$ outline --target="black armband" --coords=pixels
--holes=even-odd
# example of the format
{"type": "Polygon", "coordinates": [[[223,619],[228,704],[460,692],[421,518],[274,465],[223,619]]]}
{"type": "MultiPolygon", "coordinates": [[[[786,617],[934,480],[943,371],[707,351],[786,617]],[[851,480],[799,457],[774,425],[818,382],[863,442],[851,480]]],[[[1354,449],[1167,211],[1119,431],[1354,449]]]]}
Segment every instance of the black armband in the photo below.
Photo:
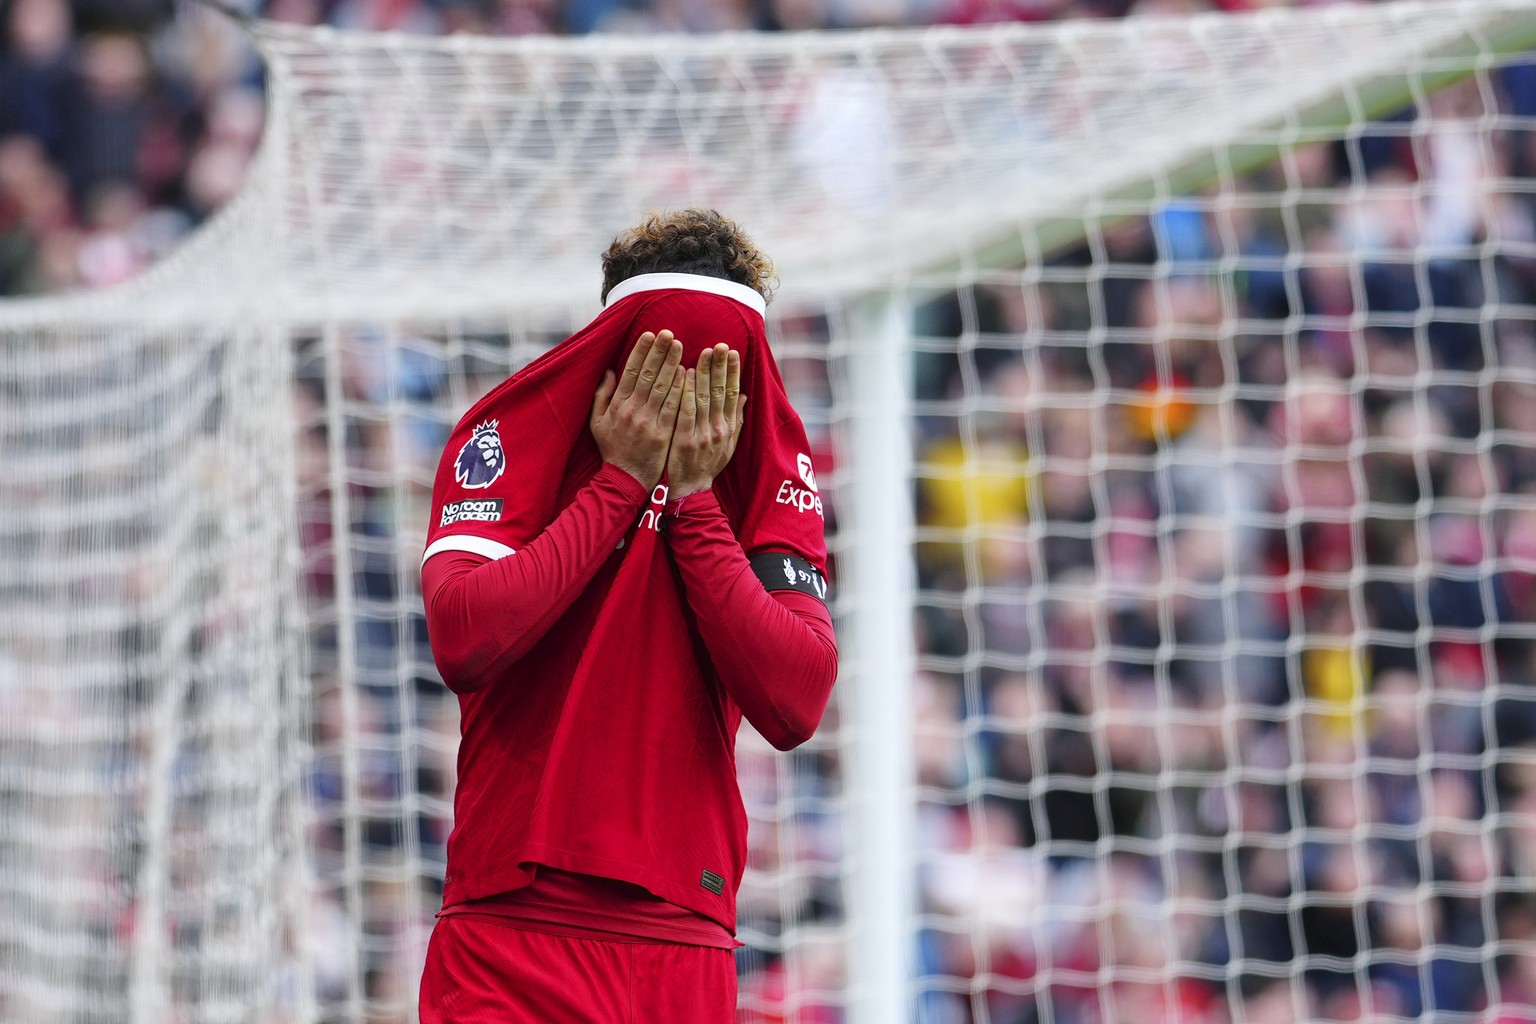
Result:
{"type": "Polygon", "coordinates": [[[808,594],[826,603],[828,596],[828,585],[824,576],[809,562],[797,556],[780,552],[765,552],[750,557],[749,562],[754,573],[768,591],[793,590],[808,594]]]}

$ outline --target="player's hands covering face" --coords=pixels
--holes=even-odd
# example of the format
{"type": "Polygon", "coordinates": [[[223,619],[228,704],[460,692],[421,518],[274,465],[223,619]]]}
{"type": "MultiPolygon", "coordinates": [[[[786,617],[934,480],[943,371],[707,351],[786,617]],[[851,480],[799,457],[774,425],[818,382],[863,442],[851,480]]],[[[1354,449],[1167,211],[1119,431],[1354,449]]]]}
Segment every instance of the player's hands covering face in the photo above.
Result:
{"type": "Polygon", "coordinates": [[[734,455],[744,421],[744,409],[747,397],[740,392],[741,360],[738,352],[721,343],[702,351],[696,370],[687,370],[667,463],[668,497],[674,499],[708,488],[734,455]]]}
{"type": "Polygon", "coordinates": [[[612,370],[606,371],[594,398],[590,426],[603,459],[625,470],[649,489],[656,485],[666,464],[684,390],[685,373],[680,364],[684,348],[667,329],[655,334],[648,332],[640,336],[621,375],[616,378],[612,370]]]}

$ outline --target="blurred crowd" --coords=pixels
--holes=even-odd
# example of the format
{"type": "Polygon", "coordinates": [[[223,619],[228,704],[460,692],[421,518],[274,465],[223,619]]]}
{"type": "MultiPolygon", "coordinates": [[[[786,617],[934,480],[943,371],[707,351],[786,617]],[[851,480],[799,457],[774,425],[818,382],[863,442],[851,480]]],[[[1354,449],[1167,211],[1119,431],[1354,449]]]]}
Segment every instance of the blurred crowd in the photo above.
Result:
{"type": "MultiPolygon", "coordinates": [[[[0,3],[0,297],[102,287],[127,280],[157,259],[236,194],[262,132],[262,67],[233,21],[192,0],[5,0],[0,3]]],[[[219,0],[225,8],[279,22],[414,33],[552,34],[815,30],[889,25],[958,24],[1116,16],[1136,11],[1174,12],[1263,5],[1257,0],[915,0],[219,0]]]]}
{"type": "Polygon", "coordinates": [[[1033,272],[971,288],[920,311],[918,478],[921,672],[917,694],[925,1002],[931,1021],[1530,1020],[1536,1011],[1536,895],[1528,880],[1536,826],[1536,660],[1536,561],[1536,209],[1530,64],[1454,87],[1350,140],[1306,146],[1224,192],[1169,201],[1103,228],[1033,272]]]}
{"type": "Polygon", "coordinates": [[[239,189],[262,131],[264,112],[259,66],[235,28],[209,13],[168,18],[168,5],[156,3],[71,3],[67,0],[9,0],[0,7],[4,31],[0,38],[0,297],[109,286],[129,279],[167,253],[188,232],[219,209],[239,189]]]}
{"type": "MultiPolygon", "coordinates": [[[[1144,215],[1106,223],[1038,267],[981,280],[916,311],[917,735],[920,1003],[925,1024],[1417,1020],[1536,1020],[1536,674],[1536,65],[1515,63],[1343,142],[1306,146],[1221,193],[1165,200],[1144,215]]],[[[450,337],[349,333],[337,374],[316,340],[298,353],[302,538],[314,615],[314,848],[324,892],[312,908],[323,1002],[345,1007],[358,959],[371,1020],[404,1020],[441,879],[458,723],[426,649],[414,568],[435,456],[457,411],[559,336],[464,332],[450,337]]],[[[230,21],[198,7],[147,0],[0,0],[0,297],[108,286],[143,271],[237,192],[262,133],[262,70],[230,21]]],[[[784,760],[746,738],[741,763],[755,870],[743,892],[743,1021],[839,1021],[847,968],[840,938],[838,744],[824,737],[784,760]]],[[[415,32],[545,33],[775,30],[1112,16],[1203,7],[1178,0],[278,0],[235,7],[281,21],[415,32]]],[[[831,320],[809,315],[775,323],[791,393],[825,444],[831,320]]]]}

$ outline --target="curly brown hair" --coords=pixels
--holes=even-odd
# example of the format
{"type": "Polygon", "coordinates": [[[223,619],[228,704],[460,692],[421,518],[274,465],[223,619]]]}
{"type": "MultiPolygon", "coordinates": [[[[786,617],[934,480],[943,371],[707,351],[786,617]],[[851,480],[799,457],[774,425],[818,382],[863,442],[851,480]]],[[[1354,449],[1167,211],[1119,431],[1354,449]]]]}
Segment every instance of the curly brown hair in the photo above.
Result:
{"type": "Polygon", "coordinates": [[[601,257],[604,275],[601,297],[605,302],[611,289],[628,278],[647,273],[689,273],[729,280],[750,287],[768,300],[778,282],[771,261],[757,248],[737,224],[714,210],[692,208],[665,214],[651,213],[642,221],[619,235],[601,257]]]}

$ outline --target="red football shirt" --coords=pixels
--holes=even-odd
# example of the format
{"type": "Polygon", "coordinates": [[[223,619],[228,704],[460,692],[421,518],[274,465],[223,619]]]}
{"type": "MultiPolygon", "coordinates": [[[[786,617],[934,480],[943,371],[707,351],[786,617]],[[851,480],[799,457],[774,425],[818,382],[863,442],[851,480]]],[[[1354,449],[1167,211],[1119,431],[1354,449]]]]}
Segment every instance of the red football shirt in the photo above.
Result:
{"type": "MultiPolygon", "coordinates": [[[[476,899],[524,886],[533,863],[629,882],[735,930],[735,891],[744,868],[746,825],[734,769],[734,742],[742,712],[714,666],[709,650],[753,652],[751,643],[723,645],[700,633],[715,609],[696,614],[687,597],[710,584],[702,573],[681,574],[663,536],[665,487],[658,486],[593,576],[532,646],[473,685],[459,685],[463,734],[444,904],[476,899]]],[[[788,401],[765,340],[762,297],[741,285],[693,275],[657,274],[633,278],[612,290],[607,310],[580,332],[494,390],[465,415],[449,441],[436,482],[425,560],[441,552],[466,552],[492,559],[509,557],[539,536],[588,484],[601,488],[609,507],[625,500],[623,480],[606,473],[587,425],[593,393],[605,368],[620,369],[640,332],[670,328],[684,344],[686,366],[707,346],[724,341],[742,353],[748,420],[733,460],[690,516],[689,543],[706,544],[720,513],[765,587],[795,589],[794,602],[825,596],[822,510],[803,427],[788,401]]],[[[747,666],[764,686],[748,710],[762,716],[764,732],[783,746],[803,739],[802,731],[775,729],[779,711],[771,666],[747,666]]],[[[818,717],[827,695],[789,684],[783,690],[800,722],[808,705],[818,717]]],[[[442,650],[434,634],[437,661],[465,672],[463,652],[442,650]]]]}

